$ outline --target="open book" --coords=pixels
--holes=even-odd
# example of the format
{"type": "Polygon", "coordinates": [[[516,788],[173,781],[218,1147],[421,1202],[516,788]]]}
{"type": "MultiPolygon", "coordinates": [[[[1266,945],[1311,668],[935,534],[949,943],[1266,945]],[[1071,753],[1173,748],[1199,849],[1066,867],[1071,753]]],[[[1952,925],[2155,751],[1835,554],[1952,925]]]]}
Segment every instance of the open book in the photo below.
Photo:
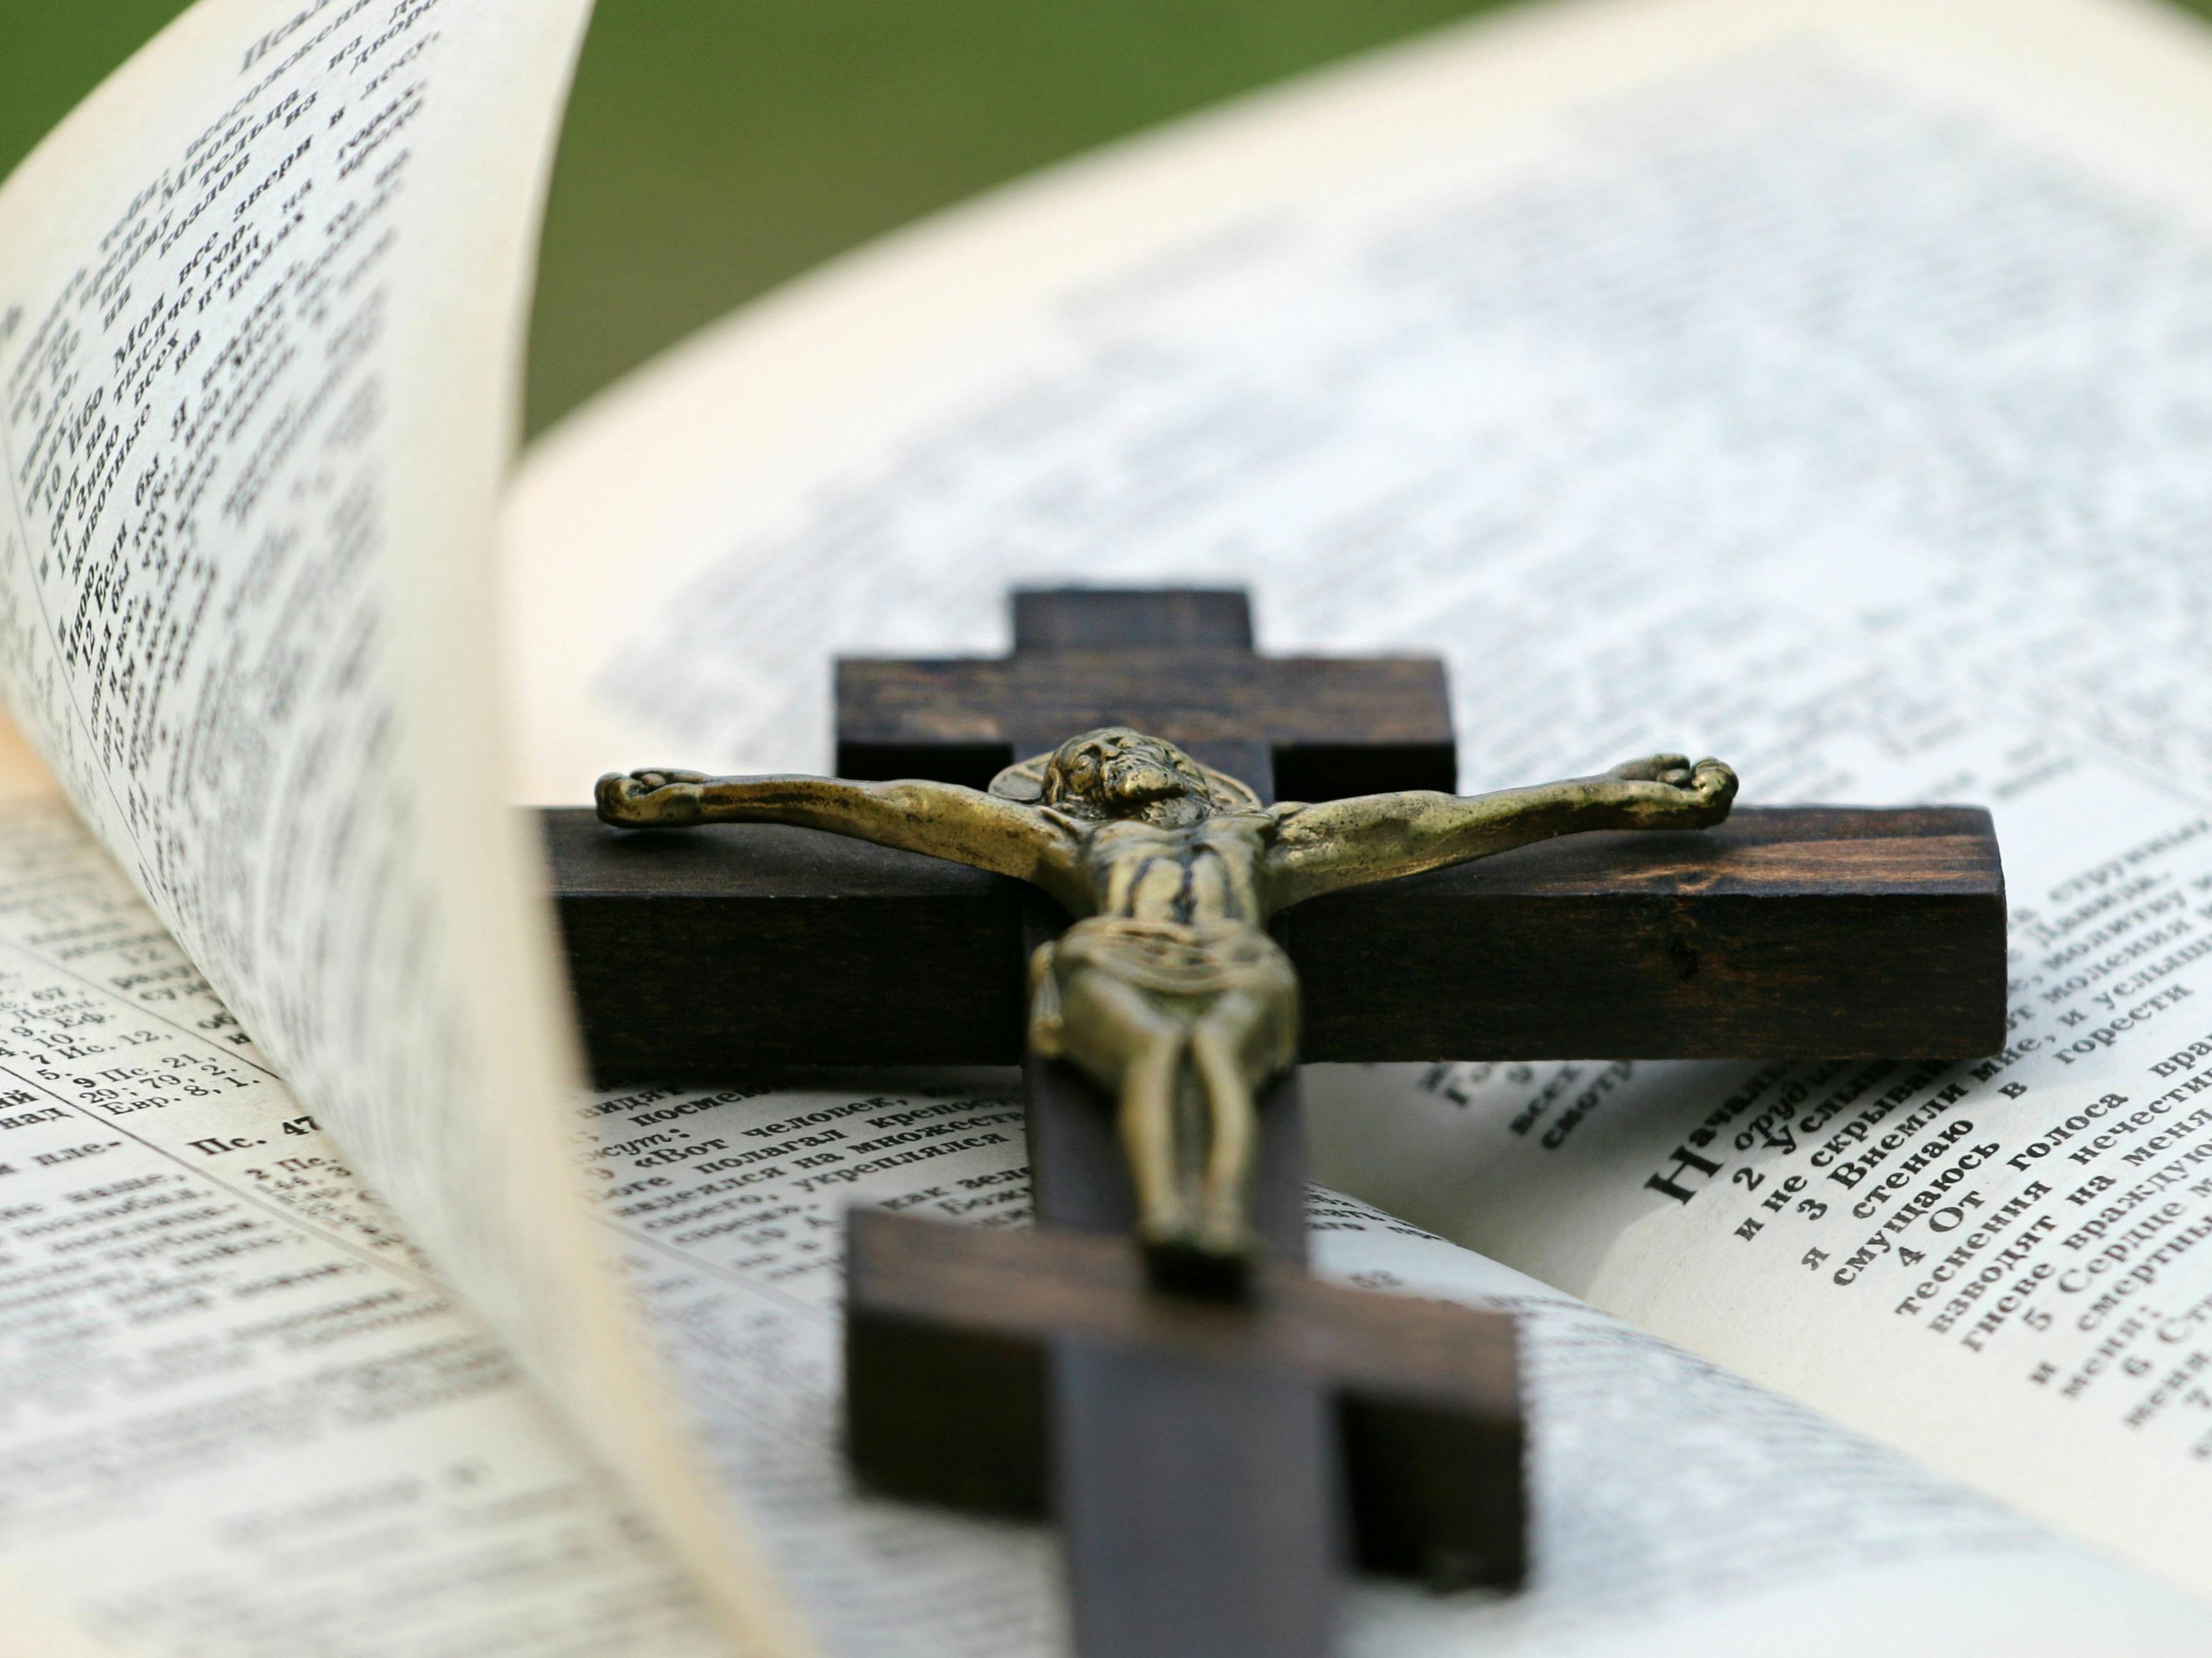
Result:
{"type": "Polygon", "coordinates": [[[2212,678],[2201,665],[2212,532],[2212,47],[2179,17],[2124,0],[1626,0],[1536,7],[1355,65],[1015,186],[799,283],[621,386],[514,465],[519,350],[537,211],[585,0],[204,0],[96,94],[0,190],[0,657],[10,708],[43,756],[0,813],[0,1623],[9,1652],[1032,1654],[1063,1640],[1049,1534],[860,1497],[834,1442],[838,1212],[855,1200],[1018,1224],[1026,1193],[1006,1075],[903,1075],[594,1096],[579,1081],[523,802],[581,802],[598,772],[659,762],[742,771],[824,767],[831,652],[998,649],[1009,580],[1249,581],[1269,648],[1434,648],[1451,660],[1468,789],[1575,772],[1664,744],[1725,754],[1757,802],[1985,800],[2004,838],[2018,982],[2008,1048],[1982,1062],[1584,1063],[1316,1071],[1318,1266],[1364,1284],[1516,1308],[1530,1356],[1534,1581],[1511,1598],[1361,1587],[1344,1636],[1355,1653],[2212,1648],[2212,678]],[[854,1149],[925,1120],[945,1155],[890,1163],[854,1149]]]}

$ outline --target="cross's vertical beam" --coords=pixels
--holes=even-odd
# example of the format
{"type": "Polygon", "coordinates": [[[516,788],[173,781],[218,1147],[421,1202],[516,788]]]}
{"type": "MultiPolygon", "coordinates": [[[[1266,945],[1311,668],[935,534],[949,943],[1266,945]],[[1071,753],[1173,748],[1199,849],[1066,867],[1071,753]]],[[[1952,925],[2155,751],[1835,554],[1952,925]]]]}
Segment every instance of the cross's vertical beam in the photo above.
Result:
{"type": "Polygon", "coordinates": [[[1340,1484],[1325,1392],[1311,1376],[1065,1336],[1052,1343],[1055,1506],[1064,1530],[1078,1651],[1086,1658],[1322,1658],[1332,1650],[1335,1582],[1342,1569],[1340,1484]]]}
{"type": "MultiPolygon", "coordinates": [[[[1261,1372],[1097,1339],[1063,1337],[1050,1345],[1054,1504],[1063,1526],[1078,1650],[1089,1658],[1320,1658],[1330,1649],[1334,1582],[1343,1556],[1340,1473],[1328,1398],[1315,1379],[1287,1371],[1261,1372]]],[[[1134,1224],[1133,1201],[1109,1102],[1068,1066],[1030,1055],[1024,1066],[1035,1212],[1041,1224],[1127,1232],[1134,1224]]],[[[1019,656],[1167,647],[1248,658],[1255,652],[1249,604],[1242,592],[1188,591],[1164,592],[1021,592],[1015,596],[1015,650],[1019,656]]],[[[1261,1102],[1261,1143],[1253,1213],[1271,1254],[1293,1262],[1304,1259],[1304,1165],[1295,1076],[1281,1078],[1261,1102]]],[[[1191,744],[1194,757],[1273,798],[1272,752],[1263,732],[1191,744]]],[[[1048,751],[1077,732],[1029,725],[1018,712],[1010,723],[1015,758],[1048,751]]],[[[1028,944],[1042,944],[1066,920],[1041,902],[1028,911],[1028,944]]]]}
{"type": "MultiPolygon", "coordinates": [[[[1377,1420],[1411,1427],[1368,1432],[1366,1406],[1347,1400],[1340,1422],[1334,1398],[1304,1363],[1230,1363],[1218,1348],[1192,1351],[1149,1339],[1155,1325],[1185,1320],[1200,1303],[1158,1291],[1139,1297],[1141,1339],[1123,1332],[1064,1332],[1045,1343],[1054,1505],[1064,1520],[1079,1647],[1086,1658],[1320,1658],[1329,1650],[1334,1586],[1344,1556],[1341,1445],[1364,1457],[1363,1511],[1387,1517],[1362,1529],[1364,1553],[1399,1567],[1423,1552],[1390,1540],[1438,1530],[1380,1492],[1410,1491],[1391,1447],[1427,1441],[1416,1420],[1385,1404],[1377,1420]]],[[[1127,725],[1167,739],[1272,800],[1279,766],[1302,799],[1318,799],[1394,788],[1451,788],[1456,770],[1443,670],[1434,659],[1268,659],[1255,653],[1248,599],[1238,591],[1017,592],[1014,652],[1005,659],[843,659],[837,665],[839,774],[861,778],[923,776],[982,787],[997,770],[1099,726],[1127,725]]],[[[1028,1061],[1030,1160],[1037,1218],[1050,1231],[1128,1230],[1134,1207],[1110,1104],[1072,1070],[1028,1061]]],[[[1296,1084],[1286,1078],[1262,1099],[1252,1216],[1277,1261],[1303,1260],[1304,1169],[1296,1084]]],[[[1269,1269],[1250,1303],[1208,1303],[1212,1316],[1249,1336],[1278,1314],[1270,1299],[1303,1275],[1269,1269]]],[[[894,1323],[884,1339],[856,1340],[857,1363],[877,1376],[884,1359],[928,1341],[894,1323]]],[[[991,1343],[951,1343],[942,1354],[963,1377],[1005,1357],[991,1343]]],[[[1066,921],[1050,904],[1033,902],[1024,932],[1032,950],[1066,921]]],[[[888,1458],[898,1452],[879,1432],[869,1442],[888,1458]]],[[[1017,1364],[1015,1392],[1035,1385],[1017,1364]]]]}
{"type": "MultiPolygon", "coordinates": [[[[1148,590],[1020,589],[1013,596],[1015,656],[1030,659],[1137,651],[1203,653],[1220,662],[1257,667],[1256,647],[1248,596],[1241,590],[1196,589],[1148,590]]],[[[1219,732],[1209,739],[1164,732],[1201,763],[1239,778],[1267,800],[1274,799],[1273,744],[1263,724],[1247,720],[1243,729],[1219,732]]],[[[1017,711],[1012,726],[1014,758],[1048,751],[1081,728],[1048,726],[1017,711]]],[[[1100,710],[1096,723],[1109,723],[1118,717],[1100,710]]]]}
{"type": "Polygon", "coordinates": [[[1241,589],[1110,590],[1019,588],[1012,596],[1013,644],[1017,654],[1166,647],[1253,653],[1255,645],[1249,596],[1241,589]]]}

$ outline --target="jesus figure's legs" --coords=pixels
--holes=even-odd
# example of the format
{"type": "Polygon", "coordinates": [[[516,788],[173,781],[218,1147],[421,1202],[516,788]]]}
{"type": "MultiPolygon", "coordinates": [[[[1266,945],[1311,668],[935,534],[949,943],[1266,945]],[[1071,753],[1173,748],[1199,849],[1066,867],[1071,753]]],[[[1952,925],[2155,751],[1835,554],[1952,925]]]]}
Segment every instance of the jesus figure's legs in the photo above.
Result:
{"type": "Polygon", "coordinates": [[[1031,1043],[1041,1054],[1067,1060],[1113,1095],[1150,1275],[1162,1286],[1213,1295],[1240,1293],[1257,1250],[1248,1202],[1259,1139],[1255,1096],[1264,1083],[1294,1062],[1297,1019],[1297,981],[1286,956],[1263,933],[1237,923],[1198,926],[1112,919],[1082,922],[1032,960],[1031,1043]]]}
{"type": "Polygon", "coordinates": [[[1059,978],[1057,1019],[1050,1035],[1036,1031],[1040,1050],[1065,1056],[1116,1098],[1118,1129],[1135,1193],[1139,1230],[1147,1245],[1164,1245],[1188,1239],[1193,1228],[1186,1181],[1179,1164],[1176,1105],[1190,1025],[1137,989],[1097,967],[1078,966],[1059,978]]]}
{"type": "Polygon", "coordinates": [[[1250,1248],[1243,1200],[1257,1139],[1253,1079],[1239,1063],[1235,1031],[1224,1027],[1210,1014],[1192,1030],[1190,1049],[1206,1103],[1208,1135],[1197,1220],[1200,1245],[1217,1253],[1243,1254],[1250,1248]]]}
{"type": "Polygon", "coordinates": [[[1291,1062],[1295,1039],[1296,1004],[1285,996],[1267,993],[1272,986],[1224,993],[1191,1029],[1190,1050],[1206,1100],[1209,1134],[1199,1199],[1198,1238],[1208,1253],[1244,1254],[1253,1248],[1248,1197],[1259,1139],[1255,1098],[1260,1089],[1291,1062]]]}

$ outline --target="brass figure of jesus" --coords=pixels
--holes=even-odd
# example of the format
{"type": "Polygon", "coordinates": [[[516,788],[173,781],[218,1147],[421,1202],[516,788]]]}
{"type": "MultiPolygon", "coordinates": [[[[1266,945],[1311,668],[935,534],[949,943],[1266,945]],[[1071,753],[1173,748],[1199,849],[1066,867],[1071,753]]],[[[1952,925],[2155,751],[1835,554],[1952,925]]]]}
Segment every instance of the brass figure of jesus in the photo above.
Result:
{"type": "Polygon", "coordinates": [[[1466,797],[1421,791],[1264,806],[1249,789],[1159,738],[1115,726],[1086,732],[999,774],[988,793],[929,780],[859,782],[801,775],[717,778],[654,768],[600,779],[598,812],[608,824],[641,829],[750,820],[806,826],[953,860],[1037,884],[1077,919],[1031,962],[1030,1044],[1042,1054],[1073,1062],[1117,1100],[1119,1132],[1137,1198],[1139,1231],[1157,1277],[1170,1283],[1235,1283],[1255,1247],[1246,1203],[1256,1142],[1254,1096],[1295,1060],[1299,991],[1290,960],[1264,929],[1273,913],[1322,893],[1468,861],[1563,834],[1603,829],[1682,829],[1711,826],[1726,817],[1738,780],[1722,762],[1664,753],[1627,762],[1600,775],[1466,797]]]}

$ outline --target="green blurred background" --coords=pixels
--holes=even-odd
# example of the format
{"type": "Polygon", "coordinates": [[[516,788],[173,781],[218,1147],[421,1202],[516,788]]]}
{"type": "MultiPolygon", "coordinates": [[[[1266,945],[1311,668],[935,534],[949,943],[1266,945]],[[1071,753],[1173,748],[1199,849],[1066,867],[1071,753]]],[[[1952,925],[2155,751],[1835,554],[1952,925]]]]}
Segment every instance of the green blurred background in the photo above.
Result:
{"type": "MultiPolygon", "coordinates": [[[[700,325],[843,249],[1005,179],[1222,97],[1492,5],[1498,0],[601,0],[580,64],[551,192],[531,350],[527,418],[533,432],[700,325]]],[[[0,173],[4,173],[70,107],[189,0],[0,0],[0,173]]]]}
{"type": "MultiPolygon", "coordinates": [[[[851,246],[1003,179],[1228,95],[1495,5],[1499,0],[602,0],[580,65],[552,190],[531,349],[527,418],[535,432],[639,362],[726,310],[851,246]]],[[[180,9],[186,0],[0,0],[0,175],[104,75],[180,9]]],[[[2212,0],[2178,0],[2211,16],[2212,0]]]]}

